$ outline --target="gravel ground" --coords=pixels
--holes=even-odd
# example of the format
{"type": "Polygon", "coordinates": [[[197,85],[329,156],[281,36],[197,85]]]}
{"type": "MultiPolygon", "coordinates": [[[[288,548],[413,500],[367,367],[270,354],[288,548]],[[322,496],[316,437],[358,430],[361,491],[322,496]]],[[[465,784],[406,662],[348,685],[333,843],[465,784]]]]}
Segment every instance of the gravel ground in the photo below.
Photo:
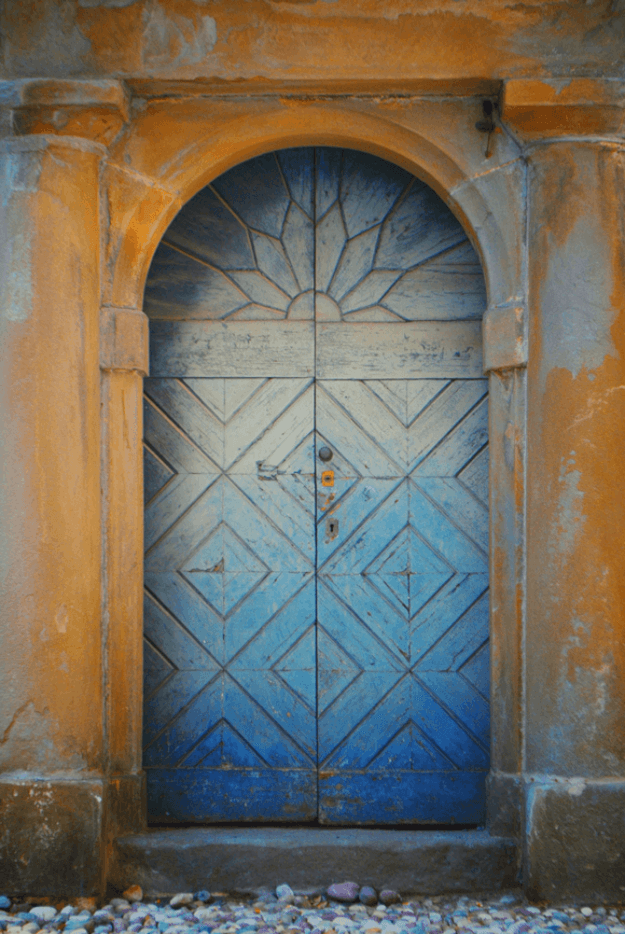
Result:
{"type": "Polygon", "coordinates": [[[553,906],[541,909],[526,903],[520,895],[508,894],[491,897],[451,896],[403,898],[388,889],[380,892],[351,883],[341,883],[320,896],[293,892],[286,884],[252,898],[236,898],[225,893],[181,893],[171,898],[144,899],[141,888],[134,886],[99,909],[93,899],[77,899],[70,904],[58,903],[40,904],[30,899],[19,902],[0,896],[0,930],[10,934],[32,934],[61,931],[73,934],[253,934],[410,934],[530,934],[541,932],[583,931],[587,934],[625,934],[625,909],[600,906],[553,906]]]}

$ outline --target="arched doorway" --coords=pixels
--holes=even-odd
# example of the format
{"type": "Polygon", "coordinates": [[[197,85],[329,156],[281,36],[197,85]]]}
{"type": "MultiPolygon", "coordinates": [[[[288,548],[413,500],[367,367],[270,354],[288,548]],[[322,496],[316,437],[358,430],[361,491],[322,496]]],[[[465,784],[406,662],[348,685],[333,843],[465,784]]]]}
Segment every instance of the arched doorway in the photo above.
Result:
{"type": "Polygon", "coordinates": [[[197,194],[175,218],[156,253],[146,285],[145,310],[151,320],[151,377],[146,382],[145,751],[150,818],[163,821],[280,820],[331,823],[477,823],[483,818],[488,749],[487,385],[482,377],[480,320],[486,299],[480,264],[458,221],[433,191],[395,165],[353,150],[302,147],[261,156],[234,168],[197,194]]]}

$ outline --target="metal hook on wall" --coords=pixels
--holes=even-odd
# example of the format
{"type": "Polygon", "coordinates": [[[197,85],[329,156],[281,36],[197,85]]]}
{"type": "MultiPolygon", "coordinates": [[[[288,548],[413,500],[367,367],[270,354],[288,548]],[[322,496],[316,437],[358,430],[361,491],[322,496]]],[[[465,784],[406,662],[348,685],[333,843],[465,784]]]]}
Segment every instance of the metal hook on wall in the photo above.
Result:
{"type": "Polygon", "coordinates": [[[485,154],[485,158],[489,158],[492,154],[491,149],[491,139],[496,126],[495,121],[495,112],[497,107],[496,103],[489,99],[482,100],[482,107],[483,117],[474,124],[478,131],[488,134],[485,154]]]}

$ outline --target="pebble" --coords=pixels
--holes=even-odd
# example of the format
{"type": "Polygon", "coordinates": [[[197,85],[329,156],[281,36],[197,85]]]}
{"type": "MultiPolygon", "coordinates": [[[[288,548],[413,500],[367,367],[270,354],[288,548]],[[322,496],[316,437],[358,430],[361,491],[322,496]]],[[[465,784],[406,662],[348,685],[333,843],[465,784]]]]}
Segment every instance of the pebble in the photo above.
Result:
{"type": "Polygon", "coordinates": [[[125,900],[130,903],[135,903],[143,901],[143,891],[140,885],[133,885],[123,892],[123,896],[125,900]]]}
{"type": "Polygon", "coordinates": [[[378,902],[378,896],[376,890],[370,886],[364,886],[360,888],[359,895],[359,901],[365,906],[375,906],[378,902]]]}
{"type": "MultiPolygon", "coordinates": [[[[383,889],[379,894],[379,899],[382,904],[388,907],[401,901],[401,897],[399,893],[394,890],[388,889],[383,889]]],[[[438,919],[440,921],[440,914],[438,919]]]]}
{"type": "Polygon", "coordinates": [[[72,905],[47,905],[23,898],[13,901],[7,896],[0,896],[0,934],[570,934],[625,934],[625,910],[616,907],[551,905],[542,909],[526,903],[521,894],[507,894],[490,897],[444,895],[401,900],[400,893],[384,888],[378,895],[372,886],[361,886],[355,882],[342,882],[331,885],[325,893],[299,890],[284,883],[271,890],[265,888],[253,899],[236,898],[222,892],[177,893],[170,898],[137,897],[140,886],[131,886],[123,896],[98,907],[94,899],[75,899],[72,905]]]}
{"type": "Polygon", "coordinates": [[[56,917],[57,913],[56,909],[52,906],[37,906],[31,907],[30,912],[37,918],[44,922],[49,921],[56,917]]]}
{"type": "Polygon", "coordinates": [[[194,897],[192,893],[179,893],[170,898],[169,905],[173,908],[189,905],[194,901],[194,897]]]}
{"type": "Polygon", "coordinates": [[[327,894],[328,898],[344,903],[349,903],[354,902],[358,898],[360,887],[357,882],[344,882],[330,885],[327,890],[327,894]]]}

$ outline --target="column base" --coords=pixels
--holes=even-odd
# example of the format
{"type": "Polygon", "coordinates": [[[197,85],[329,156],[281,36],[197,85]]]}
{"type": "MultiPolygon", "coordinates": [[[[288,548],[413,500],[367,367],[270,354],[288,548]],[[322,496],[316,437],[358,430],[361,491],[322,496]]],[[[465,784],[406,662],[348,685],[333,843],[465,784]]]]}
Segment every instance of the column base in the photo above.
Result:
{"type": "Polygon", "coordinates": [[[138,773],[113,776],[109,779],[107,809],[107,829],[108,841],[120,834],[143,832],[147,826],[146,779],[144,771],[138,773]]]}
{"type": "Polygon", "coordinates": [[[519,775],[510,773],[491,772],[487,779],[487,828],[492,835],[507,837],[519,840],[521,835],[523,804],[523,781],[519,775]]]}
{"type": "Polygon", "coordinates": [[[526,807],[524,853],[524,889],[531,900],[569,900],[579,903],[624,902],[625,895],[625,781],[541,778],[526,782],[526,807]]]}
{"type": "Polygon", "coordinates": [[[6,775],[0,782],[0,876],[3,894],[12,896],[24,894],[46,896],[89,896],[100,894],[103,882],[103,842],[102,837],[105,791],[103,779],[56,779],[10,778],[6,775]]]}

